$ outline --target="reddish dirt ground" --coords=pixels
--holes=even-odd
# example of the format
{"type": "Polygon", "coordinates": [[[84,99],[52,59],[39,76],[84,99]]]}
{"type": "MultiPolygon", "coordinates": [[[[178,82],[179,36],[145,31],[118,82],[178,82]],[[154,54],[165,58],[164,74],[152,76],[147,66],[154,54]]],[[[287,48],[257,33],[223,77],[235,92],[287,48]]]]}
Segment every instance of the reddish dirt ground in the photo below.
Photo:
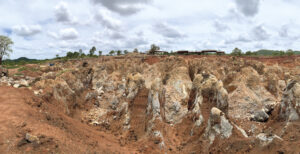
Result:
{"type": "MultiPolygon", "coordinates": [[[[265,147],[260,146],[259,142],[255,142],[251,139],[241,139],[241,134],[233,134],[233,137],[225,141],[217,141],[213,146],[209,147],[207,143],[201,139],[205,126],[198,128],[191,138],[190,131],[193,126],[193,121],[189,116],[179,125],[172,127],[164,123],[159,123],[154,129],[160,130],[170,138],[165,138],[166,145],[171,145],[165,151],[161,151],[155,143],[155,138],[147,138],[145,129],[148,121],[146,114],[147,100],[148,90],[144,89],[140,91],[136,98],[129,104],[129,108],[132,112],[131,131],[127,134],[123,134],[123,130],[120,129],[119,124],[111,124],[110,130],[102,129],[96,126],[91,126],[81,121],[80,116],[75,114],[73,117],[67,116],[61,106],[54,101],[48,101],[36,97],[33,92],[25,88],[0,87],[0,153],[210,153],[299,153],[300,141],[300,123],[296,122],[289,126],[283,138],[284,142],[277,141],[265,147]],[[24,137],[27,132],[40,138],[40,144],[24,142],[24,137]]],[[[248,59],[261,61],[269,65],[277,64],[287,67],[295,67],[294,60],[300,56],[294,56],[292,57],[278,57],[274,58],[266,57],[245,57],[248,59]]],[[[271,128],[265,130],[266,134],[269,131],[279,134],[283,128],[284,124],[275,119],[271,119],[267,124],[271,128]]],[[[150,64],[156,63],[166,57],[150,56],[145,61],[150,64]]],[[[222,58],[229,58],[226,56],[181,56],[188,59],[193,58],[201,58],[205,57],[213,59],[217,57],[222,58]]],[[[205,106],[202,112],[205,119],[209,118],[209,106],[205,106]]],[[[272,117],[277,117],[275,113],[272,117]]],[[[34,73],[33,76],[39,76],[34,73]]]]}
{"type": "Polygon", "coordinates": [[[2,113],[0,116],[0,153],[135,153],[135,149],[131,148],[121,147],[117,138],[112,135],[107,134],[95,130],[89,126],[69,117],[65,116],[64,114],[57,111],[54,104],[43,104],[43,102],[34,102],[32,92],[26,89],[17,89],[10,87],[0,87],[0,112],[2,113]],[[22,141],[27,132],[40,138],[40,144],[36,145],[32,143],[25,143],[22,141]],[[47,109],[47,111],[43,110],[47,109]]]}

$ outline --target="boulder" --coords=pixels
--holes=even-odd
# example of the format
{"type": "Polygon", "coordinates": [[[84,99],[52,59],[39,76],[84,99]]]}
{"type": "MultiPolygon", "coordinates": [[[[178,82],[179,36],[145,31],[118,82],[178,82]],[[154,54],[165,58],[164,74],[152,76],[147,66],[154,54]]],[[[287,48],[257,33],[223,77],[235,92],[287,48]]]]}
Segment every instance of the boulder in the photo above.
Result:
{"type": "Polygon", "coordinates": [[[232,134],[233,129],[233,125],[230,122],[226,117],[224,113],[220,109],[213,107],[211,110],[209,119],[208,120],[208,124],[206,130],[205,128],[205,133],[204,135],[209,139],[210,143],[211,144],[212,144],[216,137],[220,137],[223,139],[229,138],[232,134]]]}
{"type": "Polygon", "coordinates": [[[259,122],[265,122],[269,119],[269,115],[263,110],[259,111],[258,111],[254,113],[251,117],[251,120],[259,122]]]}
{"type": "Polygon", "coordinates": [[[274,139],[281,141],[283,141],[283,139],[276,135],[270,134],[268,134],[268,135],[264,133],[261,133],[257,135],[256,138],[257,139],[259,140],[260,144],[260,145],[265,146],[266,146],[273,142],[274,139]]]}
{"type": "Polygon", "coordinates": [[[188,106],[189,94],[191,90],[192,86],[192,83],[188,74],[188,69],[185,67],[180,67],[176,68],[172,68],[174,69],[170,72],[169,78],[166,82],[166,84],[164,87],[164,94],[162,94],[164,101],[163,105],[164,113],[165,120],[169,123],[174,123],[172,124],[180,123],[181,121],[188,112],[188,106]]]}
{"type": "MultiPolygon", "coordinates": [[[[229,112],[228,111],[228,95],[227,91],[223,86],[223,82],[218,80],[215,76],[210,74],[203,73],[195,76],[195,78],[193,82],[193,89],[197,91],[197,95],[207,99],[210,100],[214,107],[216,107],[223,111],[225,113],[229,112]]],[[[200,104],[202,103],[201,101],[200,104]]]]}
{"type": "Polygon", "coordinates": [[[0,66],[0,78],[6,76],[8,76],[8,70],[7,69],[0,66]]]}
{"type": "Polygon", "coordinates": [[[25,138],[26,141],[30,143],[34,143],[39,144],[40,142],[38,137],[30,134],[28,133],[26,133],[25,138]]]}
{"type": "Polygon", "coordinates": [[[300,110],[300,82],[297,80],[291,80],[287,85],[284,92],[283,91],[283,95],[280,107],[280,117],[285,119],[289,121],[294,121],[299,120],[300,110]]]}
{"type": "Polygon", "coordinates": [[[15,88],[19,88],[20,86],[20,84],[16,83],[12,86],[15,88]]]}

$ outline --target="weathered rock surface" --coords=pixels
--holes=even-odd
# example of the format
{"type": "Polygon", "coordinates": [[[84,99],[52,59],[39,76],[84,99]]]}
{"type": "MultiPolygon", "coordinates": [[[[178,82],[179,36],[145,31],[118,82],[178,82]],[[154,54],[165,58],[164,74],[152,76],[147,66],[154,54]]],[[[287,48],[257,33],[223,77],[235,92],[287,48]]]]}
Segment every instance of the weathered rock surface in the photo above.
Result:
{"type": "Polygon", "coordinates": [[[213,107],[211,110],[209,119],[208,120],[208,125],[205,131],[205,136],[208,137],[211,145],[217,136],[221,137],[222,139],[226,139],[230,137],[232,134],[233,127],[232,125],[226,117],[224,113],[220,110],[217,108],[213,107]]]}
{"type": "Polygon", "coordinates": [[[296,80],[293,80],[288,83],[286,88],[283,94],[283,96],[280,107],[280,115],[283,119],[284,118],[289,121],[294,121],[299,120],[300,110],[300,82],[296,80]]]}

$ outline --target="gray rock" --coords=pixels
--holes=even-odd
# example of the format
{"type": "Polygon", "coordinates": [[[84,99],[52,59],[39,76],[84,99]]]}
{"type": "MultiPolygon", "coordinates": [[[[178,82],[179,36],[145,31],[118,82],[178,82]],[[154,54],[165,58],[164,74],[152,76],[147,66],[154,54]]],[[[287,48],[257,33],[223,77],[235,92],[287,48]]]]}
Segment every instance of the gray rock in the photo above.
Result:
{"type": "Polygon", "coordinates": [[[259,122],[265,122],[269,119],[269,115],[263,110],[259,111],[258,111],[253,114],[255,115],[252,115],[251,120],[259,122]]]}
{"type": "Polygon", "coordinates": [[[25,138],[26,141],[30,143],[35,143],[39,144],[40,142],[38,137],[30,134],[28,133],[26,133],[25,138]]]}
{"type": "Polygon", "coordinates": [[[17,83],[12,86],[15,88],[19,88],[20,86],[20,84],[17,84],[17,83]]]}
{"type": "Polygon", "coordinates": [[[280,117],[288,121],[296,121],[300,119],[299,117],[300,113],[300,82],[296,80],[293,80],[289,82],[283,94],[283,95],[280,108],[280,117]]]}
{"type": "Polygon", "coordinates": [[[266,146],[273,142],[274,139],[279,139],[277,140],[283,141],[283,139],[276,135],[268,135],[264,133],[261,133],[257,135],[256,138],[260,141],[262,146],[266,146]]]}
{"type": "Polygon", "coordinates": [[[208,121],[208,125],[205,131],[205,133],[204,135],[209,139],[210,143],[211,144],[212,144],[216,137],[219,136],[224,139],[225,138],[229,138],[232,134],[233,127],[229,120],[227,119],[226,119],[225,115],[222,111],[217,108],[213,107],[211,110],[210,116],[208,121]]]}
{"type": "Polygon", "coordinates": [[[114,110],[116,110],[119,104],[119,101],[117,97],[113,97],[112,101],[111,102],[111,106],[110,107],[114,110]]]}

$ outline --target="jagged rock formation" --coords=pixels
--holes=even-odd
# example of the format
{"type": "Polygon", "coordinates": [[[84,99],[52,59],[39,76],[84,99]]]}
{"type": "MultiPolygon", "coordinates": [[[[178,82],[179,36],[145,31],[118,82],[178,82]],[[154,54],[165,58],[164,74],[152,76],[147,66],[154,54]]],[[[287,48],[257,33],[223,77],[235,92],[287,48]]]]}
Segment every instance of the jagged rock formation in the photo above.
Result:
{"type": "Polygon", "coordinates": [[[212,144],[216,137],[219,136],[223,139],[229,138],[232,134],[232,131],[233,127],[225,116],[225,115],[222,111],[217,108],[213,107],[211,110],[210,116],[208,120],[208,125],[205,131],[205,136],[207,136],[210,142],[210,144],[212,144]]]}
{"type": "Polygon", "coordinates": [[[293,80],[288,83],[286,88],[283,94],[283,97],[280,106],[280,116],[288,121],[294,121],[299,120],[300,112],[300,82],[296,80],[293,80]]]}
{"type": "MultiPolygon", "coordinates": [[[[125,59],[115,59],[108,57],[83,61],[66,62],[53,67],[44,67],[42,76],[35,78],[16,79],[5,77],[1,78],[2,85],[32,88],[35,96],[54,106],[68,117],[73,118],[98,131],[102,131],[117,137],[122,146],[136,146],[141,151],[147,153],[184,153],[193,152],[198,153],[219,152],[215,148],[221,149],[236,148],[247,149],[243,152],[252,151],[247,145],[256,146],[253,142],[259,142],[263,147],[272,145],[273,141],[286,142],[285,131],[278,133],[278,129],[270,126],[277,121],[277,110],[280,118],[298,124],[300,113],[300,84],[296,77],[300,69],[284,67],[277,64],[270,66],[261,62],[235,57],[220,57],[186,58],[171,56],[169,57],[156,57],[155,62],[145,62],[145,58],[126,57],[125,59]],[[235,145],[242,143],[245,147],[235,145]]],[[[285,130],[290,129],[290,125],[285,124],[285,130]]],[[[223,149],[222,153],[230,153],[223,149]]]]}

